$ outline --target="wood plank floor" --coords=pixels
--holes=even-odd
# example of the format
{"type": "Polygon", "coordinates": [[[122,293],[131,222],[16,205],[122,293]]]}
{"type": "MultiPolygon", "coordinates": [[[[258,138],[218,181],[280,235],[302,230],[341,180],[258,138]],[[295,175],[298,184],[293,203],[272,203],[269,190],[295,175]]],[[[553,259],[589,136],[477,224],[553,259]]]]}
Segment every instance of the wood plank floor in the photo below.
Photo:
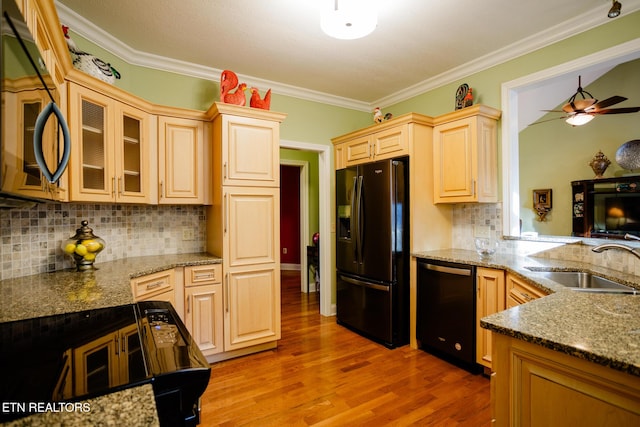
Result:
{"type": "Polygon", "coordinates": [[[202,398],[202,426],[357,426],[404,426],[408,425],[443,426],[490,426],[489,380],[481,375],[473,375],[420,350],[414,350],[407,346],[391,350],[370,341],[336,324],[335,317],[320,316],[317,294],[308,295],[301,293],[298,272],[282,272],[282,336],[277,349],[213,364],[210,384],[202,398]]]}

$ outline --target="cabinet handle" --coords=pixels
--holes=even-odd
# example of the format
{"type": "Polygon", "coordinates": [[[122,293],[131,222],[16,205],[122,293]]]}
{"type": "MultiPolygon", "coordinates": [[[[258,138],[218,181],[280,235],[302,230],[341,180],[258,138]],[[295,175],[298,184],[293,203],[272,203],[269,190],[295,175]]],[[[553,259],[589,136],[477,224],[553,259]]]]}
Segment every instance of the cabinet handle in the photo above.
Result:
{"type": "Polygon", "coordinates": [[[121,176],[119,177],[118,178],[118,191],[120,196],[122,196],[123,192],[123,180],[121,176]]]}
{"type": "Polygon", "coordinates": [[[225,275],[225,299],[224,297],[225,303],[225,310],[228,314],[229,310],[229,296],[230,298],[229,291],[229,275],[227,272],[225,275]]]}
{"type": "Polygon", "coordinates": [[[146,285],[146,289],[148,290],[153,289],[159,287],[163,284],[163,281],[158,281],[146,285]]]}
{"type": "Polygon", "coordinates": [[[159,197],[162,199],[164,197],[163,192],[163,181],[161,180],[159,184],[159,197]]]}
{"type": "Polygon", "coordinates": [[[119,355],[119,340],[117,334],[114,338],[115,354],[116,356],[119,355]]]}
{"type": "Polygon", "coordinates": [[[225,192],[223,202],[223,234],[226,234],[227,232],[227,195],[225,192]]]}
{"type": "Polygon", "coordinates": [[[115,177],[114,175],[112,178],[112,189],[111,194],[112,192],[112,197],[115,197],[116,188],[115,177]]]}
{"type": "Polygon", "coordinates": [[[223,177],[226,181],[227,177],[227,162],[224,162],[223,165],[223,177]]]}
{"type": "Polygon", "coordinates": [[[126,352],[126,337],[122,337],[120,338],[121,344],[121,350],[122,354],[125,354],[126,352]]]}
{"type": "Polygon", "coordinates": [[[471,182],[472,190],[472,196],[476,197],[476,180],[474,179],[473,178],[471,182]]]}
{"type": "Polygon", "coordinates": [[[213,279],[215,277],[214,274],[215,273],[201,273],[199,274],[195,274],[194,277],[195,280],[209,279],[213,279]]]}
{"type": "Polygon", "coordinates": [[[190,314],[191,310],[191,306],[190,308],[191,302],[191,295],[188,295],[187,298],[187,313],[190,314]]]}

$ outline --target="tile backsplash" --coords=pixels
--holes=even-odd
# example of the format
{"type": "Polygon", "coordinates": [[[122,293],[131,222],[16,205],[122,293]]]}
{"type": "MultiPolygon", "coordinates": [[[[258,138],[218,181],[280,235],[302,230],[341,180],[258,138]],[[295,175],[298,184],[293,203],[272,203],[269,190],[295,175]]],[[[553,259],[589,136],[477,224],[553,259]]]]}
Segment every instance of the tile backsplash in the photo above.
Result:
{"type": "Polygon", "coordinates": [[[64,255],[60,247],[63,241],[74,235],[82,220],[87,220],[95,235],[105,240],[106,248],[97,256],[96,267],[101,262],[137,256],[203,252],[206,244],[206,223],[205,208],[201,206],[165,206],[110,204],[78,204],[44,203],[29,209],[18,209],[0,210],[0,280],[74,267],[70,258],[64,255]]]}

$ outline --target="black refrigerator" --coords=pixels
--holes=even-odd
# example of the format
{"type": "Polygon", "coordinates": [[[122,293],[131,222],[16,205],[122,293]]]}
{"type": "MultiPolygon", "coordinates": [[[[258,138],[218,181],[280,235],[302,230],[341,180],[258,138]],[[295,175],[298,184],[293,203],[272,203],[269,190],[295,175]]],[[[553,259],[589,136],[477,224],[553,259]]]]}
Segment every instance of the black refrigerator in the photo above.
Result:
{"type": "Polygon", "coordinates": [[[362,335],[391,348],[407,344],[409,340],[409,166],[408,156],[350,167],[336,171],[336,214],[337,322],[362,335]]]}

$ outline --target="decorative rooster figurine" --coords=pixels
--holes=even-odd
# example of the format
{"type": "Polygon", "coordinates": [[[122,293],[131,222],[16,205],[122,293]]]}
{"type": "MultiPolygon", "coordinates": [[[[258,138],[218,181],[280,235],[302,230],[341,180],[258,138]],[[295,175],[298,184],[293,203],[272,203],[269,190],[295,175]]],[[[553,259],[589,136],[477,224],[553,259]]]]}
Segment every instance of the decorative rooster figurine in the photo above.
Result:
{"type": "Polygon", "coordinates": [[[263,109],[268,110],[270,109],[271,89],[267,91],[263,99],[261,99],[258,89],[252,86],[251,90],[250,107],[263,109]]]}
{"type": "Polygon", "coordinates": [[[63,25],[62,28],[72,59],[73,66],[77,69],[108,83],[113,84],[116,79],[120,79],[121,77],[120,73],[109,64],[91,54],[80,50],[69,36],[69,27],[63,25]]]}
{"type": "Polygon", "coordinates": [[[229,70],[225,70],[221,73],[220,84],[221,101],[225,103],[233,104],[242,106],[246,106],[246,98],[244,92],[246,89],[246,84],[242,83],[238,86],[238,78],[236,74],[229,70]],[[230,91],[237,87],[235,93],[230,91]]]}

